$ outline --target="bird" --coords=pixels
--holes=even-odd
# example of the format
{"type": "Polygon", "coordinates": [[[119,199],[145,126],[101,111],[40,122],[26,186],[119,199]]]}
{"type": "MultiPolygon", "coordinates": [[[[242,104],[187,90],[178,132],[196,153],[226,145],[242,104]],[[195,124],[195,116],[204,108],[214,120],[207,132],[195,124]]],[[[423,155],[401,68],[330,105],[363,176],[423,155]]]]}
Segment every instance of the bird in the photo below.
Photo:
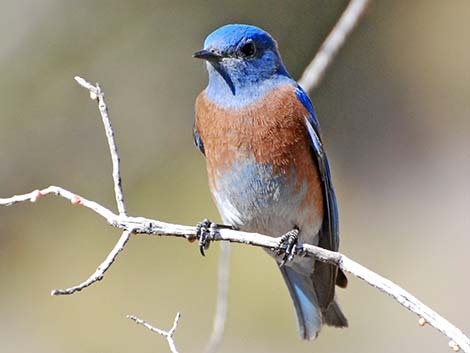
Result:
{"type": "MultiPolygon", "coordinates": [[[[256,26],[243,24],[227,24],[208,34],[202,49],[194,53],[193,57],[205,60],[208,73],[208,85],[196,98],[193,132],[195,144],[205,157],[210,191],[224,224],[243,231],[259,233],[275,237],[283,235],[285,246],[284,254],[271,253],[284,279],[295,308],[299,334],[302,339],[311,340],[317,337],[323,325],[347,328],[348,322],[337,301],[335,285],[346,288],[348,279],[337,266],[317,261],[311,257],[295,255],[302,244],[310,244],[338,252],[339,240],[337,204],[330,169],[317,118],[308,95],[288,73],[281,58],[277,43],[270,34],[256,26]]],[[[201,250],[208,245],[204,241],[201,250]]]]}

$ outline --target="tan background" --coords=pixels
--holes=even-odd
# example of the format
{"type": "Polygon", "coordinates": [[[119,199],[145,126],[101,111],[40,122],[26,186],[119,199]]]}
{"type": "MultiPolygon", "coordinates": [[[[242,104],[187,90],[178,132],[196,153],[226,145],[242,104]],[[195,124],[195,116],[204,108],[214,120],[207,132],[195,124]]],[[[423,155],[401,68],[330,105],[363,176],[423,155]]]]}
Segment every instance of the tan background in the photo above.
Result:
{"type": "MultiPolygon", "coordinates": [[[[0,195],[5,197],[55,183],[88,197],[114,207],[108,151],[96,107],[72,79],[76,73],[101,83],[107,95],[121,155],[125,192],[130,213],[191,225],[205,217],[219,220],[209,196],[203,160],[193,146],[191,134],[194,98],[207,82],[203,64],[190,58],[208,33],[222,24],[236,22],[258,24],[277,38],[286,64],[292,75],[297,78],[337,19],[346,2],[326,0],[284,1],[44,1],[2,2],[0,24],[0,195]]],[[[343,253],[403,286],[469,334],[469,317],[470,177],[470,47],[468,43],[470,3],[457,1],[378,1],[374,3],[312,97],[328,147],[340,207],[343,253]]],[[[50,297],[50,289],[75,284],[88,276],[113,245],[119,232],[90,212],[51,197],[34,206],[30,203],[0,209],[0,352],[14,352],[167,352],[166,341],[125,319],[126,313],[138,314],[158,326],[169,327],[177,310],[184,314],[175,339],[182,352],[201,352],[209,333],[214,305],[218,246],[213,246],[206,258],[199,256],[196,246],[177,239],[135,237],[102,282],[71,297],[50,297]]],[[[298,340],[292,305],[277,269],[269,258],[258,249],[235,246],[232,272],[229,317],[222,352],[448,352],[446,339],[429,327],[420,328],[415,317],[384,295],[353,278],[348,290],[338,293],[352,327],[342,331],[326,328],[316,342],[306,343],[298,340]]]]}

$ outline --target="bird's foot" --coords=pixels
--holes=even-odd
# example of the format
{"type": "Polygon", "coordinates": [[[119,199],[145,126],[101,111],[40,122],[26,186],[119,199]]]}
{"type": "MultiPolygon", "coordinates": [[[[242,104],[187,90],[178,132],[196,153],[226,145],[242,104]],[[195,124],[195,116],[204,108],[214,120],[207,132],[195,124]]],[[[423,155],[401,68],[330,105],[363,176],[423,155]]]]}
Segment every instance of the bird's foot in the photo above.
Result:
{"type": "Polygon", "coordinates": [[[294,227],[294,228],[285,234],[281,236],[280,245],[276,255],[283,255],[282,259],[279,266],[282,267],[288,262],[292,261],[295,255],[303,252],[302,246],[298,243],[298,239],[299,231],[298,227],[294,227]]]}
{"type": "Polygon", "coordinates": [[[207,219],[204,220],[196,225],[196,236],[199,241],[199,247],[201,255],[205,257],[205,251],[210,247],[210,242],[213,238],[216,233],[217,228],[217,224],[211,222],[207,219]]]}
{"type": "Polygon", "coordinates": [[[196,236],[199,241],[199,247],[201,255],[205,257],[205,252],[209,247],[211,242],[216,236],[220,228],[221,229],[233,229],[235,230],[238,229],[232,226],[214,223],[207,219],[205,219],[196,225],[196,236]]]}

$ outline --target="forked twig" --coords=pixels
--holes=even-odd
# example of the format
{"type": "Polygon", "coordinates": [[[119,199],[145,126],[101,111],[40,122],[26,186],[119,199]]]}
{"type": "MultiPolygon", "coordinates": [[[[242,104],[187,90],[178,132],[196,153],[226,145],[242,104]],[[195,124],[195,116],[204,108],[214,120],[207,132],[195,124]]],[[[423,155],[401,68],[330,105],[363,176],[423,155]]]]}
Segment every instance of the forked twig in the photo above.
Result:
{"type": "Polygon", "coordinates": [[[165,331],[155,327],[143,320],[133,315],[127,315],[127,319],[128,318],[132,320],[138,324],[142,325],[153,332],[157,333],[165,337],[166,338],[171,352],[174,353],[178,353],[175,342],[173,338],[173,336],[175,332],[179,322],[179,320],[181,316],[179,312],[178,312],[175,317],[173,325],[169,331],[165,331]]]}

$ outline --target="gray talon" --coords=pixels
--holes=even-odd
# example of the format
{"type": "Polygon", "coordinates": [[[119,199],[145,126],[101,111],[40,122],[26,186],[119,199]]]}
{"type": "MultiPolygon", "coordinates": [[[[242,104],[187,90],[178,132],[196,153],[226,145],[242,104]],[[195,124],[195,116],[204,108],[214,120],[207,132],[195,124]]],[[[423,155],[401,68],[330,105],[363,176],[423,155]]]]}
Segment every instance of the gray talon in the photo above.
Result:
{"type": "Polygon", "coordinates": [[[288,262],[292,261],[297,253],[303,252],[302,247],[298,245],[298,240],[299,230],[296,226],[295,228],[285,234],[281,238],[280,245],[276,255],[284,254],[279,266],[282,267],[288,262]]]}
{"type": "Polygon", "coordinates": [[[205,251],[210,247],[210,241],[214,239],[217,234],[219,226],[218,224],[214,223],[207,219],[205,219],[196,225],[196,235],[199,240],[199,247],[201,255],[205,257],[205,251]]]}
{"type": "Polygon", "coordinates": [[[214,223],[207,219],[205,219],[196,225],[196,236],[199,241],[199,247],[201,255],[205,257],[205,252],[209,247],[211,242],[217,235],[220,229],[230,229],[237,230],[237,228],[233,226],[221,224],[214,223]]]}

